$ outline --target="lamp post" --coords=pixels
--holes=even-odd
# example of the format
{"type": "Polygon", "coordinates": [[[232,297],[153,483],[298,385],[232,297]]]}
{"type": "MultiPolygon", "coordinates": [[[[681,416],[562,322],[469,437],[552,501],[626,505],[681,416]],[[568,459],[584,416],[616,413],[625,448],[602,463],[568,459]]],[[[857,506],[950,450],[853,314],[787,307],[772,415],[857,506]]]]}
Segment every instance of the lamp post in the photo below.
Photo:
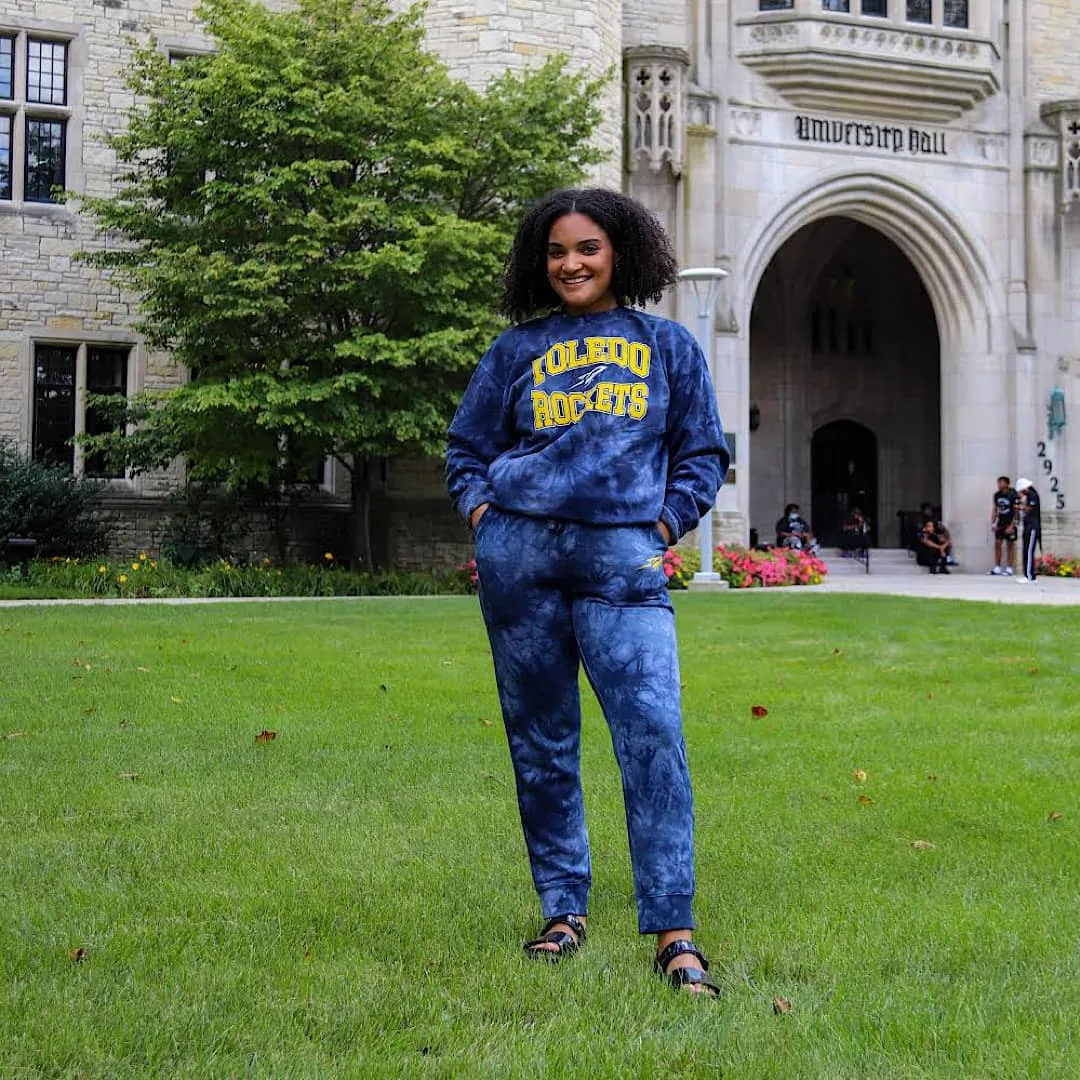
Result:
{"type": "MultiPolygon", "coordinates": [[[[721,281],[729,275],[727,271],[717,267],[690,267],[679,272],[679,280],[691,283],[697,306],[697,327],[696,336],[705,358],[711,384],[715,387],[713,368],[713,329],[715,308],[721,281]]],[[[712,507],[699,522],[699,545],[701,557],[701,569],[693,578],[691,584],[715,586],[721,583],[722,579],[713,569],[712,507]]]]}

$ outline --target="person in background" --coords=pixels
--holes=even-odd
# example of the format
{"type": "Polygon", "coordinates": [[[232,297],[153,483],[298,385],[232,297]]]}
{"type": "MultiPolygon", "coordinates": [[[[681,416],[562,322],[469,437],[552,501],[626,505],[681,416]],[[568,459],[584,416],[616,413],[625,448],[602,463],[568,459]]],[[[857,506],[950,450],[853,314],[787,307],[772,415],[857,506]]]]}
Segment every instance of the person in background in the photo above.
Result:
{"type": "Polygon", "coordinates": [[[947,566],[954,566],[959,565],[953,555],[953,548],[950,531],[941,518],[940,512],[936,510],[930,502],[923,502],[920,507],[921,519],[920,531],[918,542],[922,542],[922,529],[927,522],[932,523],[935,538],[935,542],[944,544],[944,552],[947,566]]]}
{"type": "Polygon", "coordinates": [[[1022,540],[1023,576],[1017,579],[1018,583],[1027,584],[1033,583],[1035,579],[1035,550],[1042,547],[1041,528],[1041,500],[1030,479],[1021,478],[1017,480],[1016,489],[1020,499],[1019,507],[1023,517],[1022,540]]]}
{"type": "Polygon", "coordinates": [[[794,503],[786,505],[783,516],[776,522],[776,547],[803,550],[815,553],[818,549],[818,545],[813,535],[810,524],[801,516],[799,505],[794,503]]]}
{"type": "Polygon", "coordinates": [[[945,528],[931,518],[926,520],[922,524],[916,558],[918,565],[928,567],[930,574],[949,574],[947,559],[950,546],[945,528]]]}
{"type": "Polygon", "coordinates": [[[842,527],[842,548],[844,557],[850,557],[852,552],[865,549],[869,546],[870,523],[861,509],[857,507],[852,510],[842,527]]]}
{"type": "Polygon", "coordinates": [[[1013,576],[1017,535],[1017,521],[1016,517],[1018,498],[1017,491],[1013,489],[1008,476],[999,476],[997,480],[997,489],[992,496],[991,527],[994,537],[994,565],[987,573],[991,575],[1013,576]],[[1007,556],[1007,562],[1003,562],[1002,557],[1003,546],[1007,556]]]}

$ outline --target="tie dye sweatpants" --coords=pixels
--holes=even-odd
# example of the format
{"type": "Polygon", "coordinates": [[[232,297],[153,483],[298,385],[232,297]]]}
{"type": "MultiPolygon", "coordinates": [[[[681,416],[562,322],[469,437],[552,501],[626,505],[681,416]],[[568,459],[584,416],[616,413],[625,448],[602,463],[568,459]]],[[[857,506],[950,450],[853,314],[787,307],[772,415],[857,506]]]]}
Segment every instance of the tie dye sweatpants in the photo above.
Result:
{"type": "Polygon", "coordinates": [[[587,914],[592,871],[580,780],[580,709],[578,671],[581,664],[606,716],[621,773],[640,933],[693,927],[693,802],[681,722],[680,685],[674,619],[662,564],[666,544],[655,525],[595,526],[546,520],[506,513],[492,507],[482,515],[475,538],[481,604],[491,645],[498,688],[515,776],[520,814],[533,876],[545,919],[563,913],[587,914]]]}

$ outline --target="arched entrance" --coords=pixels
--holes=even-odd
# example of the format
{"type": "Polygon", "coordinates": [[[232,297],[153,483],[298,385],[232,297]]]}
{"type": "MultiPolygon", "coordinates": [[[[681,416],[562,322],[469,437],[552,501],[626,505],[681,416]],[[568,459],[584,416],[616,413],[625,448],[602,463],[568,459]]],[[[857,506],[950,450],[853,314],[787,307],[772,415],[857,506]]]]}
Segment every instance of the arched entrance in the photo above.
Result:
{"type": "Polygon", "coordinates": [[[823,425],[814,432],[811,447],[812,528],[820,543],[829,546],[840,545],[843,525],[853,511],[859,508],[871,523],[870,543],[874,547],[878,542],[877,482],[877,439],[871,430],[853,421],[839,420],[823,425]]]}
{"type": "Polygon", "coordinates": [[[764,537],[786,503],[799,503],[823,545],[837,546],[843,521],[857,504],[871,518],[873,542],[889,547],[898,544],[897,514],[941,499],[941,387],[940,342],[935,314],[921,277],[898,246],[875,228],[842,215],[817,220],[797,231],[778,249],[760,280],[751,311],[749,397],[761,419],[750,443],[750,523],[764,537]]]}
{"type": "MultiPolygon", "coordinates": [[[[770,469],[754,459],[762,442],[748,428],[767,431],[765,418],[757,425],[750,388],[761,389],[751,373],[751,352],[761,356],[764,321],[761,302],[776,256],[794,241],[808,248],[804,268],[827,256],[806,243],[813,226],[837,219],[864,225],[895,245],[928,295],[939,340],[939,474],[935,479],[959,559],[975,562],[986,557],[985,478],[997,472],[995,462],[1015,460],[1017,446],[1035,445],[1034,421],[1016,413],[1011,403],[1007,361],[1015,340],[1007,320],[1004,281],[987,249],[930,192],[902,176],[846,166],[797,190],[780,193],[762,205],[754,227],[739,247],[726,288],[728,329],[718,332],[718,387],[730,383],[726,415],[738,416],[733,428],[740,436],[738,478],[729,504],[743,520],[744,532],[763,518],[752,488],[770,469]]],[[[805,491],[786,499],[810,507],[810,429],[799,444],[771,464],[775,471],[788,459],[805,479],[805,491]]],[[[895,522],[888,522],[883,484],[879,484],[880,541],[896,544],[895,522]]],[[[844,417],[861,420],[877,432],[875,425],[849,410],[838,410],[813,426],[844,417]]],[[[785,285],[797,297],[808,289],[807,273],[785,285]]],[[[786,411],[797,413],[806,404],[787,394],[786,411]]],[[[768,521],[763,537],[770,534],[778,509],[768,521]]],[[[782,475],[778,486],[787,488],[790,477],[782,475]]],[[[879,474],[885,471],[879,452],[879,474]]]]}

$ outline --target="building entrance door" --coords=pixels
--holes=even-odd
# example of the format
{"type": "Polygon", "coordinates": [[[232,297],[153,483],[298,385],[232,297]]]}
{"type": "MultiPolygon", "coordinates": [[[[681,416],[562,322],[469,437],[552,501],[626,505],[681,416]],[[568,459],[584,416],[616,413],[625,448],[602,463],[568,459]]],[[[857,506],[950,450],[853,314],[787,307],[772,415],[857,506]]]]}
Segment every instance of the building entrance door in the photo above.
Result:
{"type": "Polygon", "coordinates": [[[853,421],[839,420],[822,426],[813,435],[811,448],[812,526],[816,537],[823,546],[840,546],[842,527],[853,509],[861,509],[871,522],[870,544],[876,547],[878,531],[877,496],[877,440],[871,430],[853,421]]]}

